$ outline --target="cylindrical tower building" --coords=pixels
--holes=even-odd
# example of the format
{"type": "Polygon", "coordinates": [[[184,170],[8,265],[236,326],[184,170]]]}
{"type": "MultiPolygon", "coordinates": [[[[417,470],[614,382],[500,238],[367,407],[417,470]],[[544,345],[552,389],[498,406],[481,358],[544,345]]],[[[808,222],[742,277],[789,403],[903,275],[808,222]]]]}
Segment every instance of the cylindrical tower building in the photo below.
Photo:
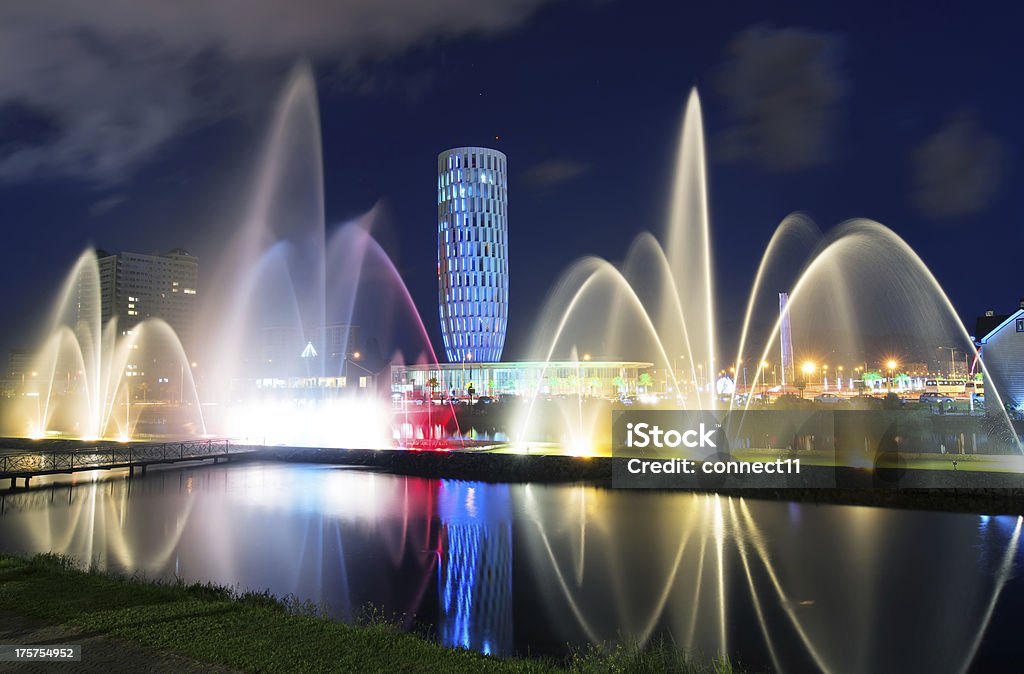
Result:
{"type": "Polygon", "coordinates": [[[440,321],[445,350],[449,362],[495,362],[500,360],[504,343],[508,313],[507,165],[505,154],[495,150],[479,147],[459,147],[442,152],[438,158],[438,268],[440,321]]]}

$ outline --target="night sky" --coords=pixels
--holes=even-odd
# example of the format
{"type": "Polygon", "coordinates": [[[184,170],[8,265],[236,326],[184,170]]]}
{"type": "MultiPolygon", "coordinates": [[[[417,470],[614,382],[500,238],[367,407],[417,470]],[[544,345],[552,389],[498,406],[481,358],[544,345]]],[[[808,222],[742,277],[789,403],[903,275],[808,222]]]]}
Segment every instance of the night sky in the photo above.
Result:
{"type": "Polygon", "coordinates": [[[0,348],[30,346],[64,273],[84,247],[149,252],[181,246],[200,255],[204,279],[244,208],[275,97],[295,60],[308,58],[317,72],[329,227],[381,204],[383,235],[435,341],[440,344],[436,303],[436,154],[457,144],[497,147],[509,157],[510,334],[505,357],[518,356],[542,298],[573,259],[588,253],[619,260],[639,230],[662,233],[679,122],[690,87],[698,86],[704,107],[718,292],[723,321],[742,311],[758,260],[777,223],[791,211],[804,211],[825,230],[852,216],[875,218],[905,238],[935,273],[969,327],[983,310],[1010,311],[1024,292],[1020,273],[1024,96],[1020,83],[1022,10],[1016,5],[938,9],[930,2],[895,9],[887,4],[790,3],[788,10],[759,3],[582,2],[357,0],[341,5],[320,0],[151,3],[102,0],[89,4],[41,0],[0,5],[0,217],[6,254],[0,270],[0,348]]]}

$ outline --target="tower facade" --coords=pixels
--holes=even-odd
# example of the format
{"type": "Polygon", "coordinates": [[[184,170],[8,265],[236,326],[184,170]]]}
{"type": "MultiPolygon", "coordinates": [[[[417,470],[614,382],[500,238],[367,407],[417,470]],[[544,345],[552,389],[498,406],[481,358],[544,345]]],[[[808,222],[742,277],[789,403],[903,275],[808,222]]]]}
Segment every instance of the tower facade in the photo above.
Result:
{"type": "Polygon", "coordinates": [[[446,355],[449,362],[495,362],[500,360],[505,338],[508,314],[508,275],[507,172],[506,156],[499,151],[480,147],[460,147],[444,151],[438,157],[438,268],[440,321],[446,355]]]}
{"type": "Polygon", "coordinates": [[[782,386],[795,383],[795,371],[790,313],[787,309],[789,295],[785,292],[779,292],[779,306],[781,323],[779,340],[780,338],[781,360],[780,364],[781,374],[781,382],[782,386]]]}

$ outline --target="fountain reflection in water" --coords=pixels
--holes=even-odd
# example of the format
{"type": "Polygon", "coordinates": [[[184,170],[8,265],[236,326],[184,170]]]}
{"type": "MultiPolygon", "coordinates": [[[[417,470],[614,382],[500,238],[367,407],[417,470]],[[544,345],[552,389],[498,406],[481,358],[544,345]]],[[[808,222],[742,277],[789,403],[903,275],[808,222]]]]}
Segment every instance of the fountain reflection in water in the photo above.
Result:
{"type": "Polygon", "coordinates": [[[1020,600],[1013,567],[1020,564],[1021,519],[838,506],[815,506],[681,493],[655,493],[566,485],[512,485],[428,480],[320,467],[245,464],[158,472],[142,481],[110,480],[0,494],[0,538],[7,550],[60,552],[124,572],[214,582],[296,596],[325,606],[337,617],[351,620],[368,601],[408,624],[430,624],[445,644],[501,653],[563,653],[566,647],[631,638],[644,643],[663,635],[704,656],[725,650],[754,670],[848,672],[961,671],[1012,656],[1012,646],[989,638],[991,625],[1011,626],[1020,600]]]}

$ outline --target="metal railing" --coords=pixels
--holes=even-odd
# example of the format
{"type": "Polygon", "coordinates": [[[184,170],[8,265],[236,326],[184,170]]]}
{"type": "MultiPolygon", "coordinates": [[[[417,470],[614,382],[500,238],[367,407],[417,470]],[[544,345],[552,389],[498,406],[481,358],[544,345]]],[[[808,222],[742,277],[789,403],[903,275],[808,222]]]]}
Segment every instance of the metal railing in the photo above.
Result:
{"type": "Polygon", "coordinates": [[[143,466],[150,464],[221,457],[229,457],[231,449],[229,440],[210,440],[152,444],[116,444],[68,449],[45,449],[38,451],[29,450],[0,456],[0,478],[107,468],[143,466]]]}

